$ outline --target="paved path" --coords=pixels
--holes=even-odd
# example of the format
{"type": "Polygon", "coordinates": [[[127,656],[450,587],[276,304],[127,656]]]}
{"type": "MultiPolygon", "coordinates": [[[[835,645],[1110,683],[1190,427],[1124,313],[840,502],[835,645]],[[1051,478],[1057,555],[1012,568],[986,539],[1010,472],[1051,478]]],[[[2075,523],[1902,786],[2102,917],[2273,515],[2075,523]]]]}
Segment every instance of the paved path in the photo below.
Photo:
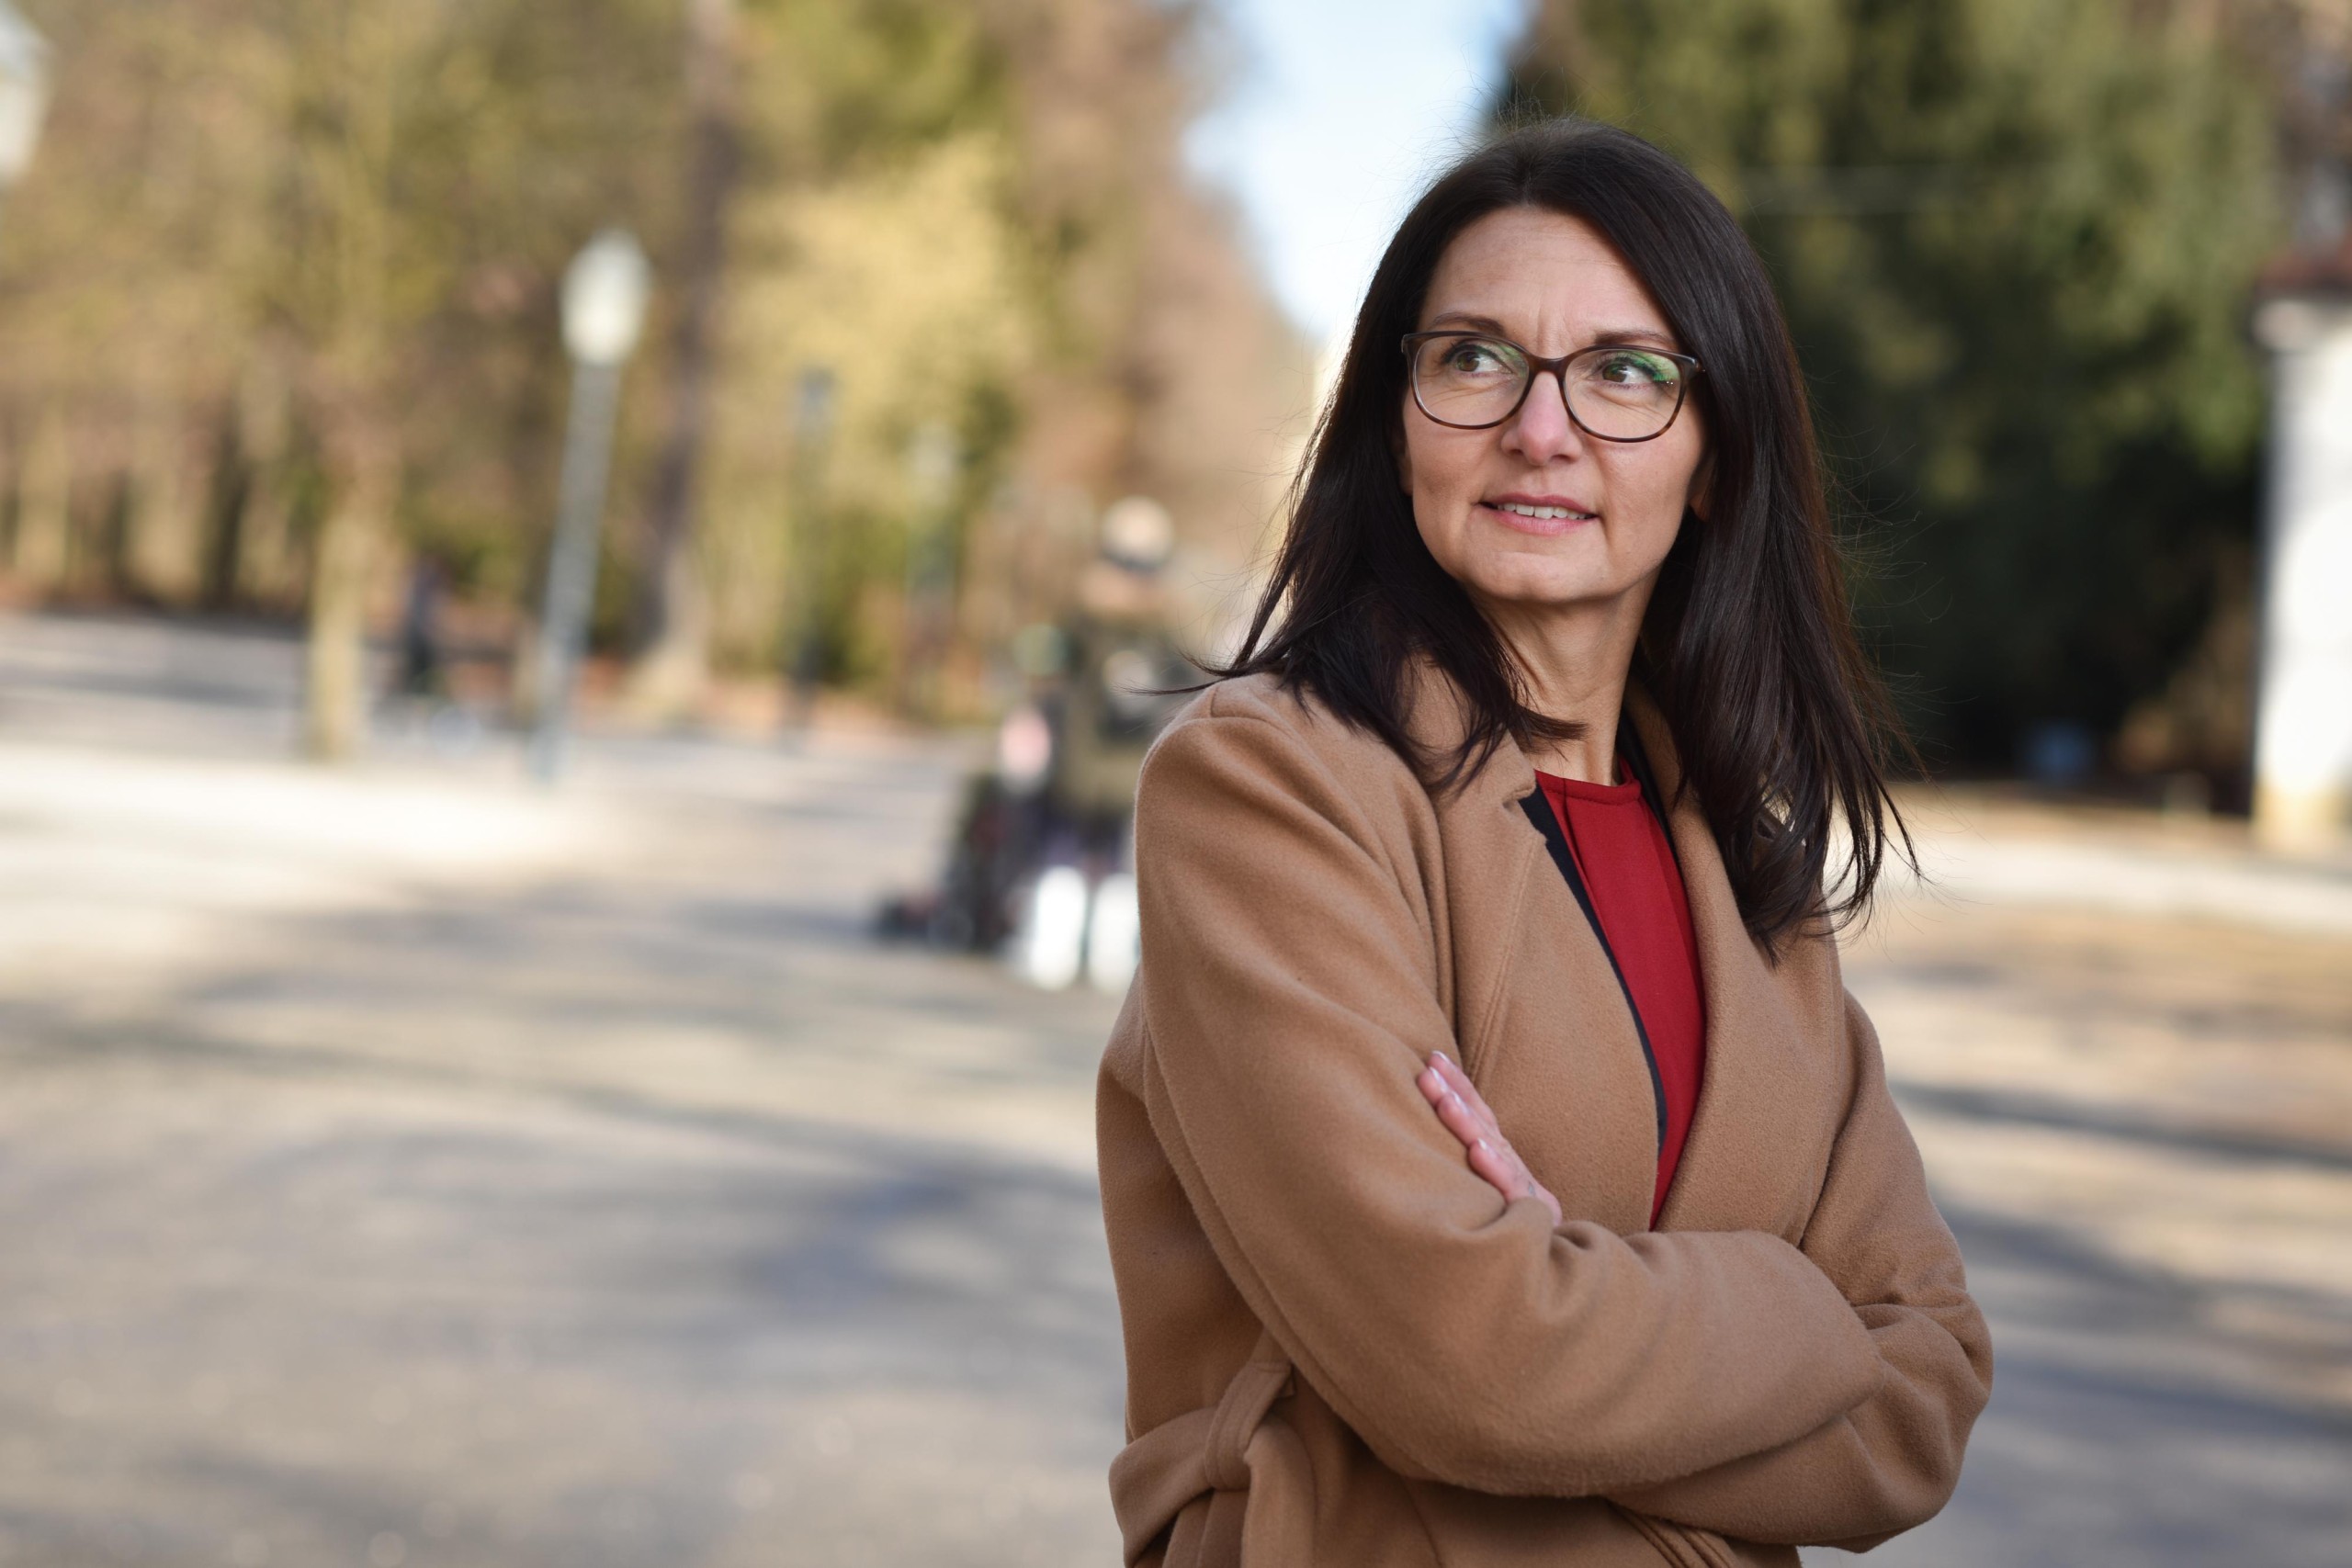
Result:
{"type": "Polygon", "coordinates": [[[2352,1559],[2352,944],[2214,924],[2053,909],[1908,904],[1892,908],[1849,955],[1849,976],[1886,1039],[1891,1071],[1996,1334],[1996,1389],[1954,1504],[1940,1519],[1872,1555],[1904,1568],[2261,1564],[2268,1568],[2340,1568],[2352,1559]]]}
{"type": "MultiPolygon", "coordinates": [[[[1091,1174],[1091,1072],[1113,1004],[1020,989],[989,966],[873,946],[863,929],[874,896],[925,873],[960,760],[954,745],[831,733],[807,746],[596,739],[575,786],[552,800],[518,786],[501,750],[452,757],[401,737],[349,775],[284,765],[291,652],[278,638],[126,623],[0,621],[0,1565],[1101,1564],[1116,1561],[1101,1473],[1118,1439],[1118,1344],[1091,1174]]],[[[1851,956],[2001,1339],[2001,1386],[1953,1510],[1873,1560],[1915,1565],[2342,1564],[2352,1462],[2352,996],[2346,944],[2323,923],[2260,931],[2160,908],[2130,915],[1978,887],[1892,910],[1851,956]]],[[[2162,868],[2163,850],[2102,840],[2100,852],[2162,868]]]]}

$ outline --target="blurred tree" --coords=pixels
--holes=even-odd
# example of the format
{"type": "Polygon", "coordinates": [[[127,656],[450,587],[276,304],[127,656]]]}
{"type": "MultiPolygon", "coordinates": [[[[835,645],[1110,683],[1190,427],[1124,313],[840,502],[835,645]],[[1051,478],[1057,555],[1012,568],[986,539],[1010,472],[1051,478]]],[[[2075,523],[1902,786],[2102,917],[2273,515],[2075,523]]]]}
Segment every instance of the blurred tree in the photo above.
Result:
{"type": "Polygon", "coordinates": [[[1091,547],[1095,513],[1120,493],[1148,491],[1170,502],[1202,570],[1239,574],[1276,503],[1283,429],[1306,400],[1306,358],[1245,261],[1227,215],[1204,202],[1182,172],[1178,141],[1200,89],[1185,73],[1188,17],[1145,0],[747,0],[746,175],[734,261],[740,270],[717,442],[707,567],[719,657],[737,663],[774,657],[783,604],[811,617],[830,675],[939,693],[952,710],[982,701],[988,655],[1027,621],[1055,616],[1091,547]],[[945,680],[906,678],[908,554],[933,525],[905,457],[918,432],[937,424],[955,433],[958,461],[944,543],[960,587],[945,680]],[[833,373],[834,419],[821,482],[796,481],[789,393],[811,367],[833,373]],[[786,592],[791,573],[816,580],[813,592],[786,592]]]}
{"type": "Polygon", "coordinates": [[[92,463],[129,463],[120,573],[129,587],[165,599],[274,596],[292,566],[311,629],[305,741],[322,756],[347,752],[364,715],[364,623],[391,565],[394,525],[502,510],[493,474],[552,457],[525,437],[558,367],[549,323],[553,281],[578,236],[609,211],[644,160],[610,155],[661,130],[667,100],[614,89],[641,0],[599,0],[557,14],[516,3],[462,8],[334,0],[181,0],[119,8],[55,7],[63,73],[54,130],[18,211],[0,282],[0,397],[36,438],[15,468],[40,498],[106,491],[83,482],[92,463]],[[159,497],[183,514],[209,497],[208,539],[180,516],[159,548],[159,497]]]}
{"type": "Polygon", "coordinates": [[[712,395],[721,291],[726,281],[728,227],[742,157],[738,103],[738,10],[736,0],[685,0],[684,91],[688,127],[682,241],[675,272],[680,302],[675,312],[663,433],[647,523],[649,551],[638,608],[639,657],[634,679],[639,703],[659,715],[675,716],[695,702],[707,670],[709,629],[689,544],[712,395]]]}
{"type": "Polygon", "coordinates": [[[1181,548],[1171,580],[1185,597],[1183,636],[1198,647],[1217,643],[1249,601],[1249,580],[1312,409],[1312,351],[1276,310],[1238,243],[1233,214],[1186,178],[1180,152],[1182,130],[1215,82],[1195,77],[1204,7],[1080,0],[992,0],[995,25],[1022,44],[1010,54],[1026,147],[1022,201],[1043,265],[1033,276],[1054,282],[1047,350],[1024,381],[1022,406],[1030,411],[1012,477],[980,522],[993,588],[971,605],[1003,628],[1059,615],[1093,546],[1094,506],[1126,492],[1153,496],[1170,508],[1181,548]]]}
{"type": "Polygon", "coordinates": [[[298,353],[302,392],[320,446],[330,497],[313,552],[304,733],[311,752],[330,760],[352,753],[365,731],[367,597],[401,483],[401,445],[391,381],[399,339],[441,293],[440,257],[418,254],[432,229],[401,221],[406,109],[417,99],[416,82],[443,44],[443,12],[394,0],[285,0],[280,110],[288,136],[287,240],[258,288],[258,301],[298,353]]]}
{"type": "Polygon", "coordinates": [[[0,517],[10,518],[8,572],[27,589],[310,613],[313,745],[331,753],[357,735],[364,631],[395,609],[402,549],[437,558],[481,627],[526,617],[553,508],[564,370],[556,329],[556,282],[584,237],[616,220],[639,230],[661,267],[653,350],[624,404],[618,494],[646,497],[645,513],[618,519],[598,643],[625,640],[630,608],[682,561],[706,584],[711,654],[735,668],[775,664],[793,604],[811,604],[831,674],[976,702],[992,645],[1042,615],[1090,548],[1095,511],[1130,489],[1160,492],[1220,564],[1238,564],[1270,508],[1279,428],[1303,388],[1287,331],[1258,288],[1224,219],[1188,188],[1175,149],[1196,89],[1185,75],[1187,14],[1150,0],[508,0],[405,6],[393,0],[25,0],[57,46],[59,87],[49,135],[0,246],[0,517]],[[899,681],[907,642],[908,553],[920,541],[953,564],[952,682],[899,681]],[[826,463],[794,465],[791,407],[805,371],[822,368],[838,389],[826,463]],[[952,431],[955,482],[944,506],[906,460],[915,431],[952,431]],[[696,37],[728,66],[698,97],[677,64],[696,37]]]}
{"type": "Polygon", "coordinates": [[[1697,0],[1667,10],[1629,0],[1544,0],[1516,53],[1509,92],[1513,104],[1578,111],[1633,127],[1686,158],[1738,213],[1777,276],[1857,532],[1859,601],[1911,721],[1935,760],[1965,766],[2009,765],[2034,728],[2057,721],[2111,734],[2132,703],[2160,690],[2219,610],[2216,591],[2248,551],[2262,392],[2240,325],[2253,276],[2278,237],[2274,115],[2221,6],[2097,0],[1697,0]]]}

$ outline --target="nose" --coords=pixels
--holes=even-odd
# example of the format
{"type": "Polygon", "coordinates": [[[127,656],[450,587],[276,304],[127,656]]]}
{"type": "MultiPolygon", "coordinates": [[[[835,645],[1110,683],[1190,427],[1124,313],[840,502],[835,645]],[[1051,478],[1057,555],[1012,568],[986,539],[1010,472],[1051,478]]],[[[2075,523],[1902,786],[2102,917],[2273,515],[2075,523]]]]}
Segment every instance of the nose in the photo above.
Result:
{"type": "Polygon", "coordinates": [[[1565,384],[1561,371],[1537,372],[1521,408],[1504,432],[1503,446],[1534,466],[1580,454],[1584,437],[1568,414],[1565,384]]]}

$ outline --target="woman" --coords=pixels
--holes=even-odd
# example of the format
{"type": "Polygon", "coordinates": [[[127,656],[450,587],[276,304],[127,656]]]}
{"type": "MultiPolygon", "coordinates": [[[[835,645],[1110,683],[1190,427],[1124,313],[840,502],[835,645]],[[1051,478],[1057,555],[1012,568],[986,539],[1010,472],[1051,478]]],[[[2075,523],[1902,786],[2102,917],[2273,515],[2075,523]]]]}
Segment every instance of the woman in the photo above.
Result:
{"type": "Polygon", "coordinates": [[[1238,660],[1165,733],[1143,771],[1136,829],[1144,959],[1102,1066],[1098,1120],[1105,1213],[1127,1344],[1129,1438],[1111,1478],[1130,1564],[1793,1565],[1798,1542],[1863,1546],[1927,1519],[1947,1500],[1990,1380],[1989,1344],[1861,1012],[1843,991],[1832,928],[1867,901],[1891,833],[1877,713],[1844,605],[1800,378],[1765,274],[1729,215],[1683,167],[1630,134],[1565,121],[1513,132],[1442,177],[1403,223],[1378,269],[1305,473],[1278,567],[1238,660]]]}

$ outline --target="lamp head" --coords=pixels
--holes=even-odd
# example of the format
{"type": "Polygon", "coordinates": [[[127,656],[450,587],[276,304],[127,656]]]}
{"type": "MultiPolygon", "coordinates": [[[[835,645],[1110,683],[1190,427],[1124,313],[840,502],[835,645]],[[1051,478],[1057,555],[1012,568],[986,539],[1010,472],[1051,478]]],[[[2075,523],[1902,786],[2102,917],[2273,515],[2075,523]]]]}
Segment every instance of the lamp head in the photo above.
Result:
{"type": "Polygon", "coordinates": [[[6,0],[0,0],[0,193],[14,186],[28,166],[40,136],[48,99],[50,50],[46,42],[6,0]]]}
{"type": "Polygon", "coordinates": [[[582,365],[609,367],[626,362],[639,341],[652,285],[651,266],[637,240],[624,230],[609,229],[601,233],[574,259],[564,278],[561,304],[565,344],[572,357],[582,365]]]}

